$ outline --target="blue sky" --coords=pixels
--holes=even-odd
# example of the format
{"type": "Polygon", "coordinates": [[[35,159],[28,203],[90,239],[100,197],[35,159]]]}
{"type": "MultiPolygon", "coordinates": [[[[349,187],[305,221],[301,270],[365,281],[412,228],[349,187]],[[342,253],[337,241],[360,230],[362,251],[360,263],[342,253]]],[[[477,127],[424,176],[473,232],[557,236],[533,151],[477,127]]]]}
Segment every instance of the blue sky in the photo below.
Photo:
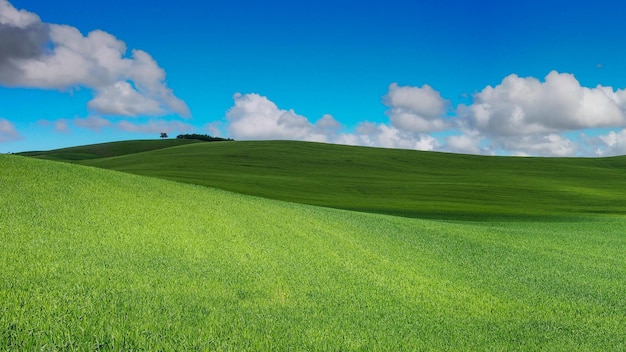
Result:
{"type": "Polygon", "coordinates": [[[622,27],[626,6],[617,1],[574,2],[570,1],[365,1],[215,1],[181,0],[174,2],[138,0],[80,1],[0,0],[0,153],[39,150],[118,140],[156,138],[162,130],[172,136],[182,133],[203,133],[238,139],[292,139],[373,146],[483,154],[562,156],[598,156],[626,154],[626,54],[626,32],[622,27]]]}

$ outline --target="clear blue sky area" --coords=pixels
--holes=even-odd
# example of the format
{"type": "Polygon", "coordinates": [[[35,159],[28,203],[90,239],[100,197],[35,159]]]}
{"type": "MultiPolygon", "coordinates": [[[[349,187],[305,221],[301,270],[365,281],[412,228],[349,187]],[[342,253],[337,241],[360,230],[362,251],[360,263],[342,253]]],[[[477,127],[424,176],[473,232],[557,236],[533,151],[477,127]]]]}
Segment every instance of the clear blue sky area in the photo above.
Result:
{"type": "Polygon", "coordinates": [[[569,1],[346,1],[162,1],[132,0],[82,1],[0,0],[0,73],[0,153],[47,149],[117,140],[158,138],[160,130],[174,136],[180,133],[203,133],[238,139],[293,139],[375,146],[485,154],[565,156],[596,156],[626,154],[626,64],[626,32],[623,28],[626,4],[618,1],[573,2],[569,1]],[[112,43],[123,43],[125,47],[111,51],[112,43]]]}

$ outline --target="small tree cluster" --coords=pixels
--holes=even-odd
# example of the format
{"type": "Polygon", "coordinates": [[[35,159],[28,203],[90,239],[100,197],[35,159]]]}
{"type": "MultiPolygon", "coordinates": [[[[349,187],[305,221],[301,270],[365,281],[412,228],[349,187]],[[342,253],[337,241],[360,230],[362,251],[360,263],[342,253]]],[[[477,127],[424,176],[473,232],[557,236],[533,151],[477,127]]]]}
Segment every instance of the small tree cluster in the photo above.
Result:
{"type": "Polygon", "coordinates": [[[191,134],[182,134],[177,136],[178,139],[192,139],[210,142],[219,141],[233,141],[233,139],[228,138],[214,137],[209,135],[191,134]]]}

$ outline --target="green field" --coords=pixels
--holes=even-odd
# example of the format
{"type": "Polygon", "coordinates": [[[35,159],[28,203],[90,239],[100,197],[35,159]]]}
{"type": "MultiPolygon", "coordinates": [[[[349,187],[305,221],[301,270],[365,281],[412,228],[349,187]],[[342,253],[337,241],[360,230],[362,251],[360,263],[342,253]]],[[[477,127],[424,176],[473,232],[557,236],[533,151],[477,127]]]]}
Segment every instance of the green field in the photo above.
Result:
{"type": "Polygon", "coordinates": [[[20,155],[60,161],[77,161],[102,158],[139,153],[199,142],[198,140],[184,139],[163,139],[157,140],[124,141],[66,148],[49,151],[37,151],[20,153],[20,155]]]}
{"type": "Polygon", "coordinates": [[[18,156],[0,155],[0,342],[0,350],[404,350],[527,350],[574,351],[626,350],[626,275],[625,158],[569,159],[496,158],[285,142],[228,142],[185,145],[137,153],[119,150],[114,157],[79,161],[158,178],[18,156]],[[232,193],[203,185],[240,191],[232,193]],[[288,202],[242,194],[263,195],[288,202]],[[369,210],[363,213],[334,208],[369,210]],[[157,179],[166,178],[200,185],[157,179]]]}
{"type": "Polygon", "coordinates": [[[139,153],[120,155],[116,157],[85,160],[83,164],[143,175],[208,186],[267,198],[328,207],[422,218],[491,220],[566,217],[592,213],[626,214],[626,157],[604,158],[515,158],[450,154],[284,141],[200,143],[139,153]]]}

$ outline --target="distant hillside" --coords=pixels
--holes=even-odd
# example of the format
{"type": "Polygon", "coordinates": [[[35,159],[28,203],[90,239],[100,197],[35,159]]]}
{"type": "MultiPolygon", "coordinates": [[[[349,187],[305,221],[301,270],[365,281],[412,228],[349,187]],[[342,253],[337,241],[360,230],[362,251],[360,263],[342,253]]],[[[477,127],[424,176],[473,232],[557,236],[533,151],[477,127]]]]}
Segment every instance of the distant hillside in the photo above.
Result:
{"type": "Polygon", "coordinates": [[[183,145],[201,142],[202,141],[191,139],[160,139],[158,140],[140,140],[113,142],[73,147],[46,151],[38,151],[19,153],[20,155],[60,161],[77,161],[126,155],[183,145]]]}
{"type": "Polygon", "coordinates": [[[233,142],[201,143],[115,157],[80,161],[84,164],[132,173],[202,185],[268,198],[337,208],[414,217],[476,220],[553,217],[593,213],[626,214],[626,157],[602,158],[540,158],[494,157],[346,146],[315,143],[284,141],[247,141],[233,142]]]}

